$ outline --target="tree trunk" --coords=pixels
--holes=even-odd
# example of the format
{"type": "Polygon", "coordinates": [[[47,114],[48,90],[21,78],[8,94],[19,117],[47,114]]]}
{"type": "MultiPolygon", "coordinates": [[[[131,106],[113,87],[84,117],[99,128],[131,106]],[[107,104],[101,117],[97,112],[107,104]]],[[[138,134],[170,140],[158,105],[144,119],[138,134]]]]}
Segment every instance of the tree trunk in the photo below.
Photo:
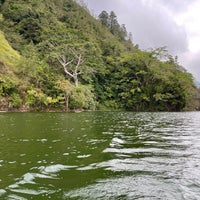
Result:
{"type": "Polygon", "coordinates": [[[68,112],[69,112],[69,95],[66,94],[65,97],[65,111],[68,112]]]}
{"type": "Polygon", "coordinates": [[[78,85],[78,79],[77,75],[74,75],[73,77],[75,86],[77,87],[78,85]]]}

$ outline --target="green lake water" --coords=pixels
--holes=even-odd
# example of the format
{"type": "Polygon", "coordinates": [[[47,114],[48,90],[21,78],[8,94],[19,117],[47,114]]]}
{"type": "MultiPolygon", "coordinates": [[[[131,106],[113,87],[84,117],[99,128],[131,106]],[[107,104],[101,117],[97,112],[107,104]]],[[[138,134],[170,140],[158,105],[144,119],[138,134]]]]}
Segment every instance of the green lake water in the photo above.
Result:
{"type": "Polygon", "coordinates": [[[4,200],[26,200],[33,199],[38,200],[42,199],[65,200],[93,200],[97,199],[101,200],[122,200],[126,199],[157,200],[200,200],[200,112],[167,113],[163,112],[159,113],[108,112],[83,112],[81,113],[0,113],[0,199],[4,200]]]}

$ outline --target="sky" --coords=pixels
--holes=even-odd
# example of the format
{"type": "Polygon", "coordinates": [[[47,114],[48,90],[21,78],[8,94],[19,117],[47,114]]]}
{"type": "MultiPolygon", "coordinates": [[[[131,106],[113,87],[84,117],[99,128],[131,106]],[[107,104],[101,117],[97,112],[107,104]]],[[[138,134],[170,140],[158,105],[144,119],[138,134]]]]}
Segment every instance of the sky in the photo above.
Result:
{"type": "Polygon", "coordinates": [[[103,10],[108,12],[113,11],[116,13],[119,24],[125,24],[128,32],[131,32],[133,36],[133,43],[139,45],[140,49],[146,50],[150,48],[157,48],[166,46],[170,54],[174,56],[178,56],[179,64],[188,70],[200,82],[200,0],[82,0],[86,5],[92,14],[97,17],[103,10]]]}

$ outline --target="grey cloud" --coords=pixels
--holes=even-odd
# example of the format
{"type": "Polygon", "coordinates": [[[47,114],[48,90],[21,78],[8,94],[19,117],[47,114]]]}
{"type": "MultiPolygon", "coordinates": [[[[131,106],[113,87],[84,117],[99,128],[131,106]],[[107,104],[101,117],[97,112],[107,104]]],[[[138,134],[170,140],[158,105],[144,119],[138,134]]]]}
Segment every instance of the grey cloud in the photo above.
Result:
{"type": "MultiPolygon", "coordinates": [[[[113,0],[108,1],[104,0],[101,1],[97,0],[84,0],[84,1],[91,12],[93,14],[96,16],[99,14],[100,14],[101,11],[106,10],[106,11],[115,10],[115,9],[111,9],[113,6],[113,0]]],[[[115,8],[115,6],[113,7],[115,8]]]]}
{"type": "Polygon", "coordinates": [[[200,81],[200,52],[195,53],[187,52],[180,56],[180,61],[181,59],[182,63],[185,63],[186,67],[190,73],[192,73],[197,80],[200,81]]]}
{"type": "Polygon", "coordinates": [[[197,0],[158,0],[158,2],[159,2],[170,9],[173,12],[182,12],[186,11],[189,5],[192,5],[190,4],[194,2],[197,0]]]}
{"type": "Polygon", "coordinates": [[[127,28],[133,35],[133,42],[137,44],[144,49],[152,47],[156,48],[166,45],[171,54],[176,54],[182,51],[186,51],[188,46],[187,41],[187,36],[185,30],[177,25],[173,19],[167,12],[163,5],[171,6],[174,8],[179,4],[174,2],[180,2],[180,0],[171,1],[159,0],[155,0],[151,2],[157,2],[152,5],[153,4],[148,3],[151,1],[147,1],[137,0],[101,0],[85,0],[85,1],[92,12],[96,12],[96,15],[100,13],[103,9],[109,11],[114,10],[118,17],[120,23],[126,24],[127,28]],[[163,2],[163,4],[159,4],[158,2],[163,2]]]}
{"type": "Polygon", "coordinates": [[[126,16],[125,20],[132,33],[136,43],[138,43],[142,48],[155,47],[166,46],[171,53],[175,54],[182,51],[186,51],[188,46],[186,33],[183,27],[178,26],[165,9],[159,5],[155,5],[155,6],[139,3],[135,6],[129,7],[129,12],[132,13],[130,16],[126,16]],[[130,11],[133,10],[133,12],[130,11]]]}

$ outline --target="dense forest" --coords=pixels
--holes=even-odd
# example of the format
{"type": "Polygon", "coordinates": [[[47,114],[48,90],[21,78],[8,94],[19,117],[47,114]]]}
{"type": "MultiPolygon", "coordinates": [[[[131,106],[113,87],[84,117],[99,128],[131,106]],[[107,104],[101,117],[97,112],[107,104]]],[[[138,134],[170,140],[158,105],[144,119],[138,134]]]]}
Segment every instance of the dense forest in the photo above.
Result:
{"type": "Polygon", "coordinates": [[[177,57],[170,56],[165,48],[163,47],[149,51],[142,51],[134,41],[132,34],[128,33],[124,24],[120,25],[114,12],[108,13],[102,10],[97,19],[93,17],[85,6],[79,4],[73,0],[45,0],[41,1],[37,0],[0,0],[0,7],[0,111],[61,111],[84,110],[118,110],[141,111],[169,111],[196,110],[200,108],[200,92],[194,85],[192,75],[179,65],[177,57]]]}

